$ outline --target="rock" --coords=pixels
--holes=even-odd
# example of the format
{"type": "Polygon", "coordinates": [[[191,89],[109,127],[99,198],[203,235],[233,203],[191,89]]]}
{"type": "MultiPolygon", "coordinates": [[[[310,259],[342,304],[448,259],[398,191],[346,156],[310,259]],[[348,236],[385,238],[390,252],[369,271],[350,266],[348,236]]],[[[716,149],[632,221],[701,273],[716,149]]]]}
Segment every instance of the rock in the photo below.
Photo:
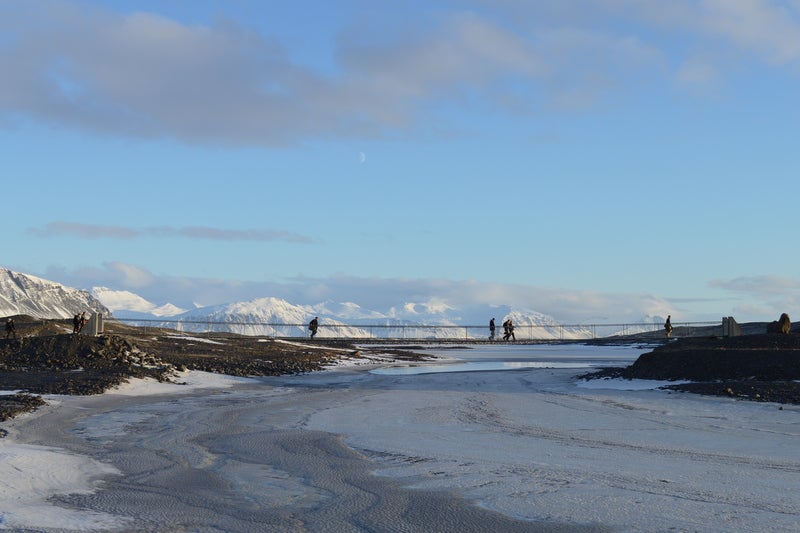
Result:
{"type": "Polygon", "coordinates": [[[687,379],[690,383],[667,385],[665,389],[766,402],[800,404],[800,335],[790,334],[762,334],[725,337],[684,338],[664,344],[641,356],[630,366],[623,368],[607,369],[582,376],[588,379],[612,377],[674,381],[687,379]]]}
{"type": "Polygon", "coordinates": [[[644,379],[705,381],[729,379],[778,380],[800,380],[800,336],[790,335],[773,336],[763,334],[724,338],[686,338],[662,345],[650,352],[640,356],[634,364],[624,369],[622,377],[644,379]]]}
{"type": "MultiPolygon", "coordinates": [[[[14,417],[21,413],[33,411],[37,408],[47,403],[39,396],[21,393],[18,394],[6,395],[0,396],[0,421],[4,421],[14,417]]],[[[3,431],[0,435],[1,438],[7,434],[3,431]]]]}

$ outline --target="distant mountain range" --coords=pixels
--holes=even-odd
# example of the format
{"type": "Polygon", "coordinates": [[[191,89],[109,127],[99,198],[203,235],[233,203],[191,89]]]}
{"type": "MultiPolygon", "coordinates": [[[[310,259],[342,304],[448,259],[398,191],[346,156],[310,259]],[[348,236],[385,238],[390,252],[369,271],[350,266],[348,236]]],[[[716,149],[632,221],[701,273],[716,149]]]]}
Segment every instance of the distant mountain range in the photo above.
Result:
{"type": "Polygon", "coordinates": [[[518,335],[527,336],[522,332],[534,327],[537,339],[571,339],[592,338],[592,332],[585,328],[570,328],[567,332],[551,317],[532,311],[512,310],[506,307],[480,306],[469,310],[439,309],[433,310],[423,305],[405,304],[386,313],[363,308],[352,302],[336,302],[328,301],[312,305],[293,304],[281,298],[265,297],[241,302],[203,307],[185,311],[173,306],[174,314],[165,312],[168,306],[159,307],[131,293],[115,291],[104,287],[94,287],[92,291],[93,295],[112,309],[116,318],[128,321],[145,320],[150,324],[192,332],[214,330],[250,335],[287,336],[307,336],[307,324],[313,317],[320,317],[319,337],[338,337],[423,338],[450,339],[483,337],[488,336],[489,318],[496,317],[497,337],[502,336],[502,322],[507,318],[513,319],[518,335]]]}
{"type": "Polygon", "coordinates": [[[554,318],[531,310],[513,309],[507,306],[474,306],[468,309],[456,309],[445,306],[432,307],[423,304],[403,303],[384,312],[362,308],[357,303],[329,301],[311,305],[294,304],[276,297],[261,297],[246,301],[185,310],[171,304],[155,304],[134,293],[96,286],[90,291],[72,288],[33,276],[0,268],[0,316],[24,314],[39,318],[69,318],[82,311],[97,312],[132,324],[168,327],[188,332],[212,331],[265,336],[306,336],[308,321],[317,316],[320,322],[319,337],[435,338],[480,338],[488,336],[488,321],[495,317],[498,337],[502,336],[502,322],[508,318],[513,320],[518,338],[534,337],[538,339],[567,340],[585,339],[612,334],[615,332],[598,332],[583,326],[562,327],[554,318]]]}

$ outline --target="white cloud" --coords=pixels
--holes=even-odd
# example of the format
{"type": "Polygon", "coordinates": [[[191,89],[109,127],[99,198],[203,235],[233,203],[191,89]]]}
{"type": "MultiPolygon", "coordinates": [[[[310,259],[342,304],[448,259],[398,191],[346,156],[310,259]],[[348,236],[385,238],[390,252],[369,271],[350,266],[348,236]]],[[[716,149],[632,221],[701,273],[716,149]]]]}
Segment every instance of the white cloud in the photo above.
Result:
{"type": "Polygon", "coordinates": [[[800,8],[797,1],[775,0],[675,0],[667,2],[660,0],[597,0],[592,3],[612,13],[645,22],[656,28],[667,29],[675,38],[681,38],[691,53],[698,53],[711,47],[717,48],[734,47],[740,52],[751,54],[772,65],[784,65],[800,61],[800,8]],[[689,34],[693,35],[697,41],[687,40],[689,34]]]}
{"type": "Polygon", "coordinates": [[[800,309],[800,280],[772,275],[762,275],[760,276],[747,276],[726,280],[713,280],[708,284],[712,287],[724,290],[746,298],[746,303],[737,304],[734,308],[734,313],[750,317],[757,317],[762,321],[776,320],[780,313],[787,312],[791,315],[800,313],[796,310],[800,309]]]}
{"type": "Polygon", "coordinates": [[[694,19],[701,29],[728,39],[743,50],[753,51],[770,63],[778,65],[798,62],[800,58],[800,11],[787,2],[763,0],[704,0],[702,17],[694,19]]]}
{"type": "MultiPolygon", "coordinates": [[[[481,9],[481,13],[491,13],[496,18],[502,17],[521,31],[539,31],[543,28],[570,33],[591,32],[611,42],[636,42],[651,55],[647,62],[633,62],[628,65],[624,74],[628,78],[656,74],[652,67],[660,68],[653,60],[670,65],[677,83],[695,88],[712,88],[709,82],[724,80],[727,76],[763,66],[786,70],[792,77],[800,73],[800,2],[792,0],[579,0],[568,2],[555,0],[531,2],[523,0],[473,0],[481,9]]],[[[584,47],[576,49],[587,58],[599,58],[605,66],[617,56],[609,53],[613,48],[601,44],[600,48],[584,47]]],[[[586,84],[576,84],[575,90],[585,91],[589,88],[586,84]]],[[[604,68],[599,70],[605,78],[609,72],[604,68]]],[[[568,62],[566,71],[576,63],[568,62]]]]}
{"type": "Polygon", "coordinates": [[[144,269],[120,262],[114,262],[107,265],[110,271],[116,274],[123,286],[137,289],[146,287],[152,284],[156,278],[151,273],[144,269]]]}
{"type": "Polygon", "coordinates": [[[779,276],[769,275],[763,275],[759,276],[747,276],[726,280],[713,280],[708,284],[713,287],[749,295],[776,295],[796,292],[800,292],[800,281],[793,279],[779,276]]]}
{"type": "MultiPolygon", "coordinates": [[[[277,39],[226,19],[204,26],[184,24],[154,13],[118,13],[77,3],[52,0],[33,10],[28,2],[10,1],[0,4],[0,32],[14,36],[1,42],[0,118],[22,117],[102,134],[144,137],[173,137],[185,142],[241,145],[277,146],[322,138],[372,137],[425,124],[432,132],[452,130],[430,113],[440,102],[472,112],[479,101],[516,114],[548,106],[584,108],[664,75],[664,50],[649,38],[647,28],[619,29],[620,9],[609,9],[620,2],[584,2],[592,11],[606,14],[593,23],[581,8],[557,8],[549,2],[529,3],[543,6],[516,10],[526,14],[516,20],[500,7],[471,12],[441,9],[398,21],[385,18],[375,23],[342,27],[333,67],[300,64],[277,39]]],[[[706,10],[699,13],[713,32],[746,45],[756,46],[777,14],[764,10],[762,23],[748,33],[732,34],[736,12],[712,25],[706,10]]],[[[784,23],[787,35],[772,38],[774,57],[788,59],[794,55],[793,24],[784,23]]],[[[637,12],[665,10],[645,1],[637,12]]]]}
{"type": "Polygon", "coordinates": [[[15,37],[3,43],[0,65],[5,75],[0,83],[0,110],[28,115],[43,121],[104,133],[150,137],[168,136],[196,142],[280,144],[293,139],[324,110],[317,135],[329,135],[338,130],[336,109],[320,109],[331,84],[321,76],[291,63],[279,43],[228,22],[209,27],[184,25],[155,14],[139,13],[124,15],[101,9],[92,9],[82,4],[52,1],[40,3],[37,9],[30,9],[23,2],[7,2],[0,6],[0,30],[15,37]]]}
{"type": "Polygon", "coordinates": [[[88,224],[65,221],[57,221],[48,223],[41,227],[28,228],[27,233],[35,237],[48,238],[64,236],[70,236],[88,239],[129,239],[145,237],[178,238],[223,241],[254,241],[259,242],[282,241],[296,243],[311,243],[312,239],[306,236],[282,230],[256,229],[248,229],[242,230],[201,226],[178,227],[164,226],[139,228],[93,224],[88,224]]]}

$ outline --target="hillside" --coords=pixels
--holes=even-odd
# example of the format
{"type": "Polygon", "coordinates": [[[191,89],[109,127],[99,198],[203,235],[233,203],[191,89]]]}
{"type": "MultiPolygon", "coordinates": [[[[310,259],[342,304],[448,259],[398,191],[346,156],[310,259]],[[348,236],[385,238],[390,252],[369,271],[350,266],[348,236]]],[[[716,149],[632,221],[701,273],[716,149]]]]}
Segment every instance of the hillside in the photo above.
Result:
{"type": "Polygon", "coordinates": [[[112,312],[97,299],[88,292],[68,287],[55,282],[0,267],[0,317],[16,315],[27,315],[44,319],[67,318],[83,311],[101,313],[108,317],[112,312]]]}

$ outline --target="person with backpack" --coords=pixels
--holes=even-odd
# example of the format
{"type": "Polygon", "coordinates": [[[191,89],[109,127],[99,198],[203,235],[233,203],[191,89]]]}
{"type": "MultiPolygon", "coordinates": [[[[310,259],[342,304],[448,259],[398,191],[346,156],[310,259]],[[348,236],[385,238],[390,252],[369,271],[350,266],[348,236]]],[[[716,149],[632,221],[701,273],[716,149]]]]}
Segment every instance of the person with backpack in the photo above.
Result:
{"type": "Polygon", "coordinates": [[[309,324],[308,329],[309,329],[311,333],[309,338],[313,339],[317,332],[318,328],[318,317],[315,317],[309,324]]]}

